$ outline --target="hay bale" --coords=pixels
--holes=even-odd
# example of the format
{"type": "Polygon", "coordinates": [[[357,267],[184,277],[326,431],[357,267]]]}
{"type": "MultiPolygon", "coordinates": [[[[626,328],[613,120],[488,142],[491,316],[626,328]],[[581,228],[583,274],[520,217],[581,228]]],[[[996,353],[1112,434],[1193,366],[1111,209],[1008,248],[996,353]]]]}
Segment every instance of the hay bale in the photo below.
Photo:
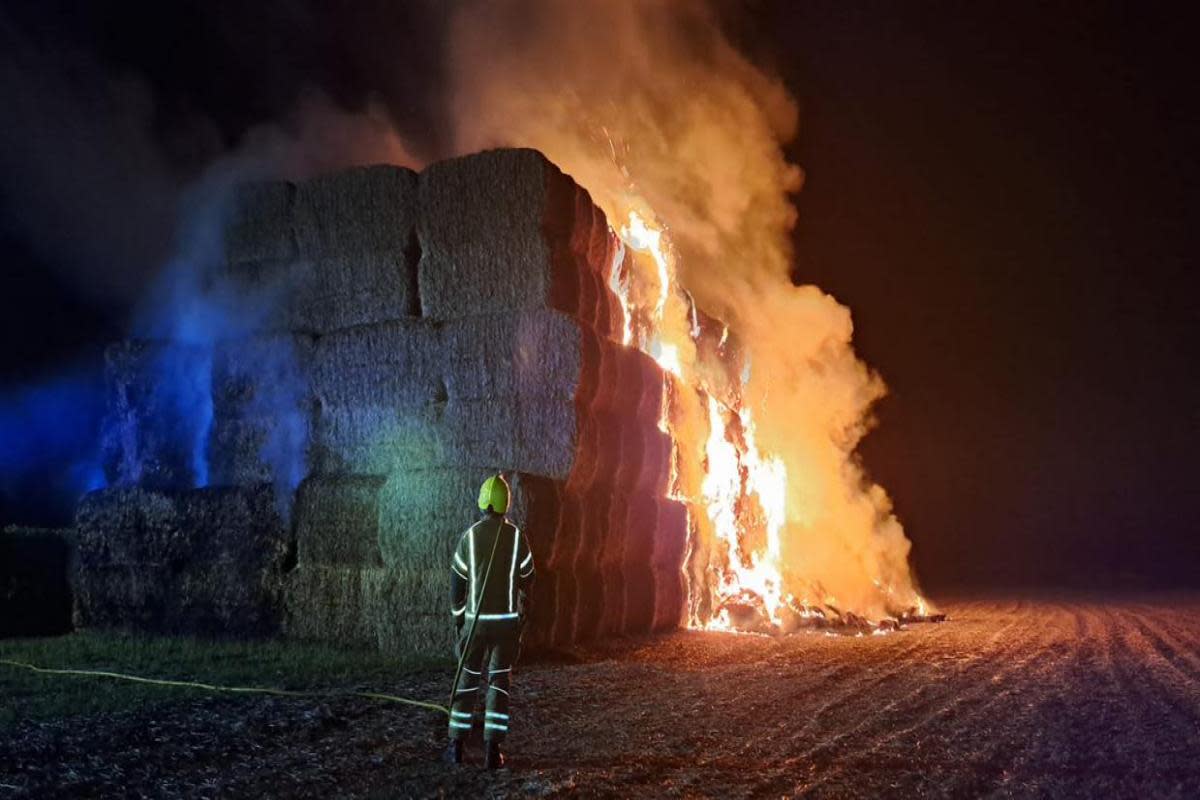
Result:
{"type": "Polygon", "coordinates": [[[440,329],[440,363],[443,369],[448,397],[459,400],[484,400],[498,396],[515,396],[572,398],[578,390],[583,360],[582,337],[592,335],[581,330],[578,322],[558,312],[540,309],[515,313],[494,313],[478,315],[445,323],[440,329]]]}
{"type": "Polygon", "coordinates": [[[297,247],[293,227],[293,208],[296,191],[294,184],[282,181],[248,183],[238,187],[225,230],[226,261],[231,264],[268,261],[290,261],[297,256],[297,247]]]}
{"type": "Polygon", "coordinates": [[[575,411],[573,403],[565,401],[525,402],[517,398],[498,397],[488,401],[449,402],[412,410],[381,406],[343,408],[321,407],[314,426],[313,464],[317,471],[338,474],[385,474],[409,468],[468,467],[494,467],[498,465],[548,477],[563,477],[570,471],[575,451],[575,411]]]}
{"type": "Polygon", "coordinates": [[[383,475],[408,467],[432,467],[439,461],[440,439],[437,427],[437,412],[432,408],[411,410],[394,407],[372,405],[361,407],[320,407],[314,423],[312,457],[314,472],[330,474],[370,474],[383,475]]]}
{"type": "Polygon", "coordinates": [[[247,339],[219,342],[213,350],[213,419],[207,442],[208,483],[214,485],[245,485],[282,480],[290,486],[309,471],[308,446],[313,400],[309,381],[314,340],[305,335],[284,334],[256,336],[247,339]]]}
{"type": "Polygon", "coordinates": [[[329,332],[359,325],[417,316],[421,313],[416,273],[420,250],[415,228],[417,177],[413,171],[391,165],[353,169],[309,180],[296,186],[285,183],[249,184],[240,188],[226,232],[228,270],[222,277],[228,291],[254,300],[245,307],[256,316],[240,322],[251,330],[329,332]]]}
{"type": "Polygon", "coordinates": [[[414,469],[398,471],[390,475],[380,492],[379,536],[384,562],[387,566],[435,570],[448,570],[453,551],[462,532],[479,518],[476,503],[480,484],[493,471],[485,467],[452,469],[414,469]]]}
{"type": "Polygon", "coordinates": [[[285,585],[286,609],[285,635],[294,638],[373,646],[390,653],[444,656],[452,652],[453,625],[448,609],[448,570],[424,570],[404,568],[365,568],[311,565],[302,565],[289,576],[285,585]]]}
{"type": "Polygon", "coordinates": [[[136,485],[158,489],[188,489],[204,479],[203,450],[212,409],[211,384],[212,359],[210,350],[200,347],[139,341],[127,341],[110,346],[105,352],[105,363],[108,409],[102,423],[102,457],[109,484],[136,485]]]}
{"type": "Polygon", "coordinates": [[[302,264],[292,273],[291,292],[287,299],[287,322],[289,328],[325,332],[361,325],[419,316],[415,266],[403,252],[369,253],[347,256],[330,256],[302,264]]]}
{"type": "Polygon", "coordinates": [[[453,624],[449,609],[449,568],[427,570],[416,568],[401,567],[364,571],[363,578],[366,617],[371,620],[377,646],[384,652],[447,656],[453,652],[453,624]]]}
{"type": "Polygon", "coordinates": [[[565,478],[571,468],[575,453],[575,407],[571,401],[536,400],[514,397],[498,397],[488,400],[451,402],[446,404],[437,427],[440,448],[435,457],[437,466],[483,466],[500,465],[521,471],[553,478],[565,478]]]}
{"type": "Polygon", "coordinates": [[[86,496],[77,513],[78,556],[75,574],[77,624],[87,627],[125,627],[156,632],[196,634],[266,635],[278,629],[281,616],[280,581],[289,556],[289,543],[275,507],[271,486],[229,489],[205,489],[169,493],[132,489],[103,490],[86,496]]]}
{"type": "Polygon", "coordinates": [[[279,474],[304,475],[308,471],[302,443],[307,436],[309,421],[305,415],[283,413],[276,416],[262,416],[246,418],[217,417],[213,423],[208,440],[207,457],[209,486],[242,486],[274,481],[279,474]],[[289,448],[279,448],[279,443],[284,440],[295,443],[289,448]],[[300,463],[284,465],[283,461],[299,461],[300,463]]]}
{"type": "Polygon", "coordinates": [[[412,170],[390,165],[351,168],[337,173],[311,179],[298,185],[295,201],[296,236],[300,258],[314,262],[327,257],[352,257],[367,254],[390,254],[398,257],[414,246],[418,177],[412,170]]]}
{"type": "MultiPolygon", "coordinates": [[[[380,493],[380,543],[386,566],[436,570],[448,570],[454,547],[463,532],[480,518],[477,502],[480,484],[496,470],[484,467],[401,470],[389,476],[380,493]]],[[[549,552],[549,545],[542,542],[552,536],[556,520],[538,514],[546,509],[537,505],[537,493],[544,486],[555,486],[555,481],[526,474],[506,473],[512,492],[508,517],[526,532],[536,557],[542,552],[549,552]],[[528,525],[544,526],[535,531],[528,529],[528,525]]]]}
{"type": "Polygon", "coordinates": [[[299,564],[345,565],[358,567],[383,566],[380,545],[380,492],[384,484],[384,478],[370,476],[351,476],[347,477],[313,477],[304,481],[298,490],[295,517],[299,564]]]}
{"type": "Polygon", "coordinates": [[[300,565],[286,577],[284,584],[284,634],[291,638],[367,646],[374,645],[375,637],[369,619],[363,611],[362,569],[357,567],[337,566],[310,563],[300,565]]]}
{"type": "Polygon", "coordinates": [[[308,403],[310,377],[316,340],[308,335],[292,333],[258,335],[239,339],[218,342],[213,348],[212,363],[212,398],[213,412],[217,417],[236,418],[247,416],[258,416],[293,410],[308,403]]]}
{"type": "Polygon", "coordinates": [[[535,150],[495,150],[433,164],[420,175],[418,229],[422,251],[419,273],[423,313],[437,319],[453,319],[491,311],[550,307],[567,313],[608,336],[613,335],[615,315],[605,281],[618,245],[587,193],[535,150]]]}
{"type": "Polygon", "coordinates": [[[313,350],[311,369],[312,392],[323,407],[362,408],[378,405],[408,409],[446,400],[446,387],[443,379],[444,359],[437,327],[426,320],[402,320],[358,327],[321,337],[313,350]]]}
{"type": "Polygon", "coordinates": [[[57,635],[69,631],[72,625],[72,594],[68,578],[72,534],[70,530],[29,528],[10,526],[0,532],[0,637],[57,635]]]}
{"type": "Polygon", "coordinates": [[[367,252],[348,255],[328,255],[317,258],[282,261],[253,262],[232,267],[226,277],[230,290],[255,299],[249,306],[255,315],[241,320],[243,326],[260,331],[299,331],[325,333],[355,326],[419,316],[414,264],[408,264],[406,253],[367,252]]]}

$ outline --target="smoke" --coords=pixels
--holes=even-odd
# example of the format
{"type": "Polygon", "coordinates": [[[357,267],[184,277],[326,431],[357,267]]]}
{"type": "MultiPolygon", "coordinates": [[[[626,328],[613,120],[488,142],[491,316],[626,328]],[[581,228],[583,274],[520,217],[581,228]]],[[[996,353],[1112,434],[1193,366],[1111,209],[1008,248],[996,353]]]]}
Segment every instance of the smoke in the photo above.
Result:
{"type": "MultiPolygon", "coordinates": [[[[886,392],[882,380],[857,358],[851,344],[853,327],[849,310],[815,286],[793,286],[789,232],[796,215],[789,196],[802,186],[802,170],[787,161],[782,147],[797,133],[797,105],[783,85],[744,58],[722,33],[713,11],[704,3],[584,2],[468,2],[452,20],[449,55],[456,151],[506,145],[536,147],[588,189],[616,228],[634,211],[668,229],[681,284],[701,309],[726,321],[745,347],[749,374],[742,395],[756,422],[759,447],[783,460],[788,472],[787,523],[781,543],[789,588],[799,596],[879,616],[912,603],[917,598],[907,559],[910,546],[883,490],[869,481],[853,451],[871,425],[870,408],[886,392]]],[[[678,302],[663,323],[675,328],[673,340],[686,342],[687,308],[678,302]]]]}
{"type": "MultiPolygon", "coordinates": [[[[96,434],[103,409],[101,375],[83,365],[76,365],[36,385],[11,389],[0,395],[0,509],[20,498],[27,504],[70,508],[82,493],[105,485],[96,434]]],[[[32,522],[15,513],[10,521],[32,522]]]]}

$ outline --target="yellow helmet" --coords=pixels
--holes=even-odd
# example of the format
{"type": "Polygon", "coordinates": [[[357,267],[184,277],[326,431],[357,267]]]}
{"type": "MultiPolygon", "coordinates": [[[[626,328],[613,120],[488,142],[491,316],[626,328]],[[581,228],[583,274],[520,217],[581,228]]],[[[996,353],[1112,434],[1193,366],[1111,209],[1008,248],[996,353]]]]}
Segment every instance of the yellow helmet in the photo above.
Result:
{"type": "Polygon", "coordinates": [[[492,511],[503,515],[508,510],[510,491],[508,484],[502,475],[498,474],[488,478],[482,485],[479,494],[478,505],[481,511],[492,511]]]}

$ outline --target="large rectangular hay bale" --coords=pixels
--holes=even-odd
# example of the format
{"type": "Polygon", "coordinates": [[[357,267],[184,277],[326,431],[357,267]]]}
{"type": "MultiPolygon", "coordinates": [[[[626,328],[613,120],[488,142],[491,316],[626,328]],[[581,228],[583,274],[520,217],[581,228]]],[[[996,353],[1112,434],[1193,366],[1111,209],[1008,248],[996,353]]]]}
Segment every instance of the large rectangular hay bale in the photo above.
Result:
{"type": "Polygon", "coordinates": [[[461,534],[480,517],[476,504],[480,484],[493,472],[485,467],[413,469],[394,472],[381,489],[379,531],[384,562],[390,567],[404,567],[412,569],[448,570],[453,551],[461,534]]]}
{"type": "Polygon", "coordinates": [[[419,316],[415,264],[409,264],[406,253],[370,252],[332,255],[283,261],[261,261],[231,266],[226,276],[229,291],[236,291],[251,299],[245,317],[239,322],[249,330],[325,333],[355,326],[419,316]]]}
{"type": "Polygon", "coordinates": [[[582,373],[583,348],[582,339],[585,335],[578,322],[559,312],[539,309],[514,313],[490,313],[449,321],[440,327],[440,353],[447,393],[451,399],[482,400],[498,396],[513,396],[572,398],[578,390],[582,373]]]}
{"type": "Polygon", "coordinates": [[[415,410],[383,405],[343,407],[320,407],[314,423],[311,455],[315,472],[329,474],[363,474],[386,475],[396,470],[414,467],[430,467],[438,464],[440,449],[436,410],[429,408],[415,410]]]}
{"type": "Polygon", "coordinates": [[[293,221],[295,186],[287,181],[264,181],[244,184],[238,187],[231,204],[230,215],[225,228],[225,245],[227,261],[231,264],[268,261],[290,261],[296,257],[297,251],[293,221]]]}
{"type": "Polygon", "coordinates": [[[370,621],[363,611],[362,567],[310,563],[300,565],[286,576],[283,591],[285,608],[283,631],[290,638],[370,646],[376,642],[370,621]]]}
{"type": "Polygon", "coordinates": [[[351,168],[298,183],[295,201],[296,236],[300,257],[306,261],[329,257],[354,256],[367,253],[400,255],[415,244],[414,239],[418,177],[412,170],[390,165],[351,168]]]}
{"type": "Polygon", "coordinates": [[[346,476],[342,477],[309,477],[298,489],[295,516],[298,559],[300,564],[344,565],[359,567],[383,566],[380,548],[380,492],[384,484],[384,478],[373,476],[346,476]]]}
{"type": "Polygon", "coordinates": [[[310,471],[308,444],[310,421],[306,413],[281,411],[273,414],[232,418],[218,416],[213,422],[208,441],[207,456],[209,486],[242,486],[270,482],[293,486],[310,471]]]}
{"type": "Polygon", "coordinates": [[[444,359],[438,328],[427,320],[401,320],[363,326],[330,334],[317,340],[313,353],[311,371],[313,395],[323,407],[362,408],[378,405],[406,409],[445,400],[444,359]]]}
{"type": "Polygon", "coordinates": [[[567,400],[524,401],[519,398],[499,397],[488,400],[448,402],[410,411],[384,405],[346,408],[322,407],[314,425],[313,467],[320,472],[339,474],[388,474],[399,469],[451,467],[505,467],[550,477],[563,477],[570,471],[575,453],[575,405],[567,400]]]}
{"type": "Polygon", "coordinates": [[[406,655],[448,656],[452,651],[453,623],[446,604],[448,595],[448,571],[405,568],[363,568],[339,566],[302,565],[289,575],[285,585],[286,609],[285,634],[293,638],[336,642],[377,647],[384,652],[406,655]]]}
{"type": "Polygon", "coordinates": [[[418,230],[422,249],[419,274],[423,313],[437,319],[453,319],[491,311],[550,307],[567,313],[606,336],[615,335],[614,299],[607,290],[607,274],[619,245],[589,195],[535,150],[495,150],[436,163],[420,174],[418,230]]]}
{"type": "Polygon", "coordinates": [[[76,621],[82,626],[131,628],[155,632],[193,634],[262,635],[277,631],[281,617],[280,579],[288,561],[289,544],[270,485],[177,492],[155,492],[138,489],[113,489],[90,493],[82,502],[76,516],[78,555],[74,579],[76,594],[76,621]]]}
{"type": "Polygon", "coordinates": [[[213,347],[211,388],[213,412],[216,416],[229,418],[270,415],[282,412],[294,413],[303,409],[309,402],[309,388],[315,342],[313,337],[297,333],[274,333],[218,342],[213,347]]]}

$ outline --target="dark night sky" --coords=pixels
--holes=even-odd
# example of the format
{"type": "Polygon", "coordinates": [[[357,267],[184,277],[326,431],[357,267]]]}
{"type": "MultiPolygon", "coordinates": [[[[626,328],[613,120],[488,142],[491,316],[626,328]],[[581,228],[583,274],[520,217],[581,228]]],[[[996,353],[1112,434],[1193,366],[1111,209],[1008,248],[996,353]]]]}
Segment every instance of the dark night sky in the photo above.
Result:
{"type": "MultiPolygon", "coordinates": [[[[917,570],[932,588],[991,582],[1200,584],[1200,549],[1194,455],[1200,448],[1200,395],[1191,378],[1198,338],[1191,266],[1196,259],[1200,124],[1188,28],[1166,8],[1074,3],[808,3],[779,1],[738,5],[727,11],[737,36],[781,74],[802,104],[802,129],[791,153],[807,172],[796,233],[798,280],[814,281],[854,309],[858,349],[893,388],[862,451],[869,470],[891,493],[916,549],[917,570]]],[[[12,3],[6,25],[115,69],[141,73],[153,89],[155,128],[181,172],[255,123],[276,118],[305,86],[316,86],[352,109],[372,91],[384,96],[418,142],[434,143],[443,127],[427,94],[438,83],[436,29],[414,7],[380,1],[328,14],[302,2],[256,5],[95,3],[85,15],[43,3],[12,3]],[[196,117],[211,121],[208,141],[184,134],[196,117]]],[[[10,227],[0,229],[5,279],[0,304],[0,368],[6,387],[58,368],[120,330],[127,306],[84,296],[10,227]]],[[[23,187],[0,184],[0,199],[10,211],[23,187]]],[[[0,516],[20,517],[10,497],[0,516]]]]}

